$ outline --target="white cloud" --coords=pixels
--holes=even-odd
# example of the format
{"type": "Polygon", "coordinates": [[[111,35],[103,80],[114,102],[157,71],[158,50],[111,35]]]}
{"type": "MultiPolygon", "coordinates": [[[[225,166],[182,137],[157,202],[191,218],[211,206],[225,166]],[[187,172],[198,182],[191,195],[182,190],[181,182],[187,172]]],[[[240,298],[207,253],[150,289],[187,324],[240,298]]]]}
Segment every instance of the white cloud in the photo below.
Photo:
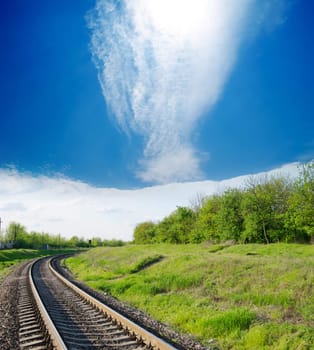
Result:
{"type": "MultiPolygon", "coordinates": [[[[176,183],[133,190],[121,190],[110,188],[97,188],[81,182],[62,178],[51,178],[43,176],[35,177],[29,174],[20,173],[15,170],[0,169],[0,216],[6,226],[12,221],[16,221],[26,226],[28,230],[43,231],[56,234],[60,233],[67,237],[74,235],[84,236],[86,238],[97,235],[109,239],[114,238],[128,240],[132,239],[133,230],[136,224],[148,220],[159,220],[174,211],[177,206],[188,206],[191,200],[195,199],[197,194],[208,195],[229,187],[241,187],[248,176],[239,177],[218,182],[214,181],[205,181],[181,183],[176,183]]],[[[297,164],[291,164],[270,172],[272,174],[277,173],[297,175],[297,164]]]]}
{"type": "Polygon", "coordinates": [[[152,182],[167,183],[179,181],[186,181],[197,177],[200,178],[199,169],[199,165],[200,161],[195,155],[193,149],[189,147],[183,147],[183,146],[178,149],[173,149],[169,151],[161,153],[155,160],[154,158],[143,161],[143,164],[146,170],[138,172],[138,176],[146,182],[152,182]]]}
{"type": "Polygon", "coordinates": [[[119,125],[128,133],[134,132],[144,137],[145,145],[143,158],[140,162],[142,169],[136,173],[144,181],[166,183],[170,181],[199,179],[202,175],[200,168],[200,157],[191,142],[191,135],[199,118],[212,107],[220,96],[229,74],[235,62],[240,45],[245,36],[257,31],[266,23],[273,27],[283,22],[283,0],[266,1],[261,4],[255,0],[98,0],[95,9],[90,13],[88,22],[92,32],[92,50],[98,69],[98,74],[104,96],[119,125]]]}

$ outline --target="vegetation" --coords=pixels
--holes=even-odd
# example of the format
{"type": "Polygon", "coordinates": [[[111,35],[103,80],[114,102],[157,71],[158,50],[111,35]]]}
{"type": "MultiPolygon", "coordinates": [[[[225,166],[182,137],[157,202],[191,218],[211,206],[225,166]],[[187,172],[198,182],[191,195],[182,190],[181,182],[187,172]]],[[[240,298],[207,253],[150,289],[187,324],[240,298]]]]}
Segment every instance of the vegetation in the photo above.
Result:
{"type": "MultiPolygon", "coordinates": [[[[298,178],[293,180],[286,177],[251,177],[243,189],[227,189],[222,193],[199,199],[192,208],[181,207],[159,222],[144,222],[137,225],[134,232],[134,244],[129,245],[117,240],[102,240],[97,237],[87,240],[74,236],[70,239],[44,233],[29,232],[19,223],[11,223],[0,241],[11,242],[17,248],[39,248],[46,244],[53,248],[64,247],[72,248],[97,247],[66,260],[66,264],[78,278],[97,290],[108,293],[147,312],[153,317],[184,333],[193,335],[205,345],[209,343],[218,349],[299,349],[314,349],[314,245],[300,244],[314,242],[314,160],[301,168],[298,178]]],[[[50,252],[15,250],[0,252],[0,280],[12,263],[50,252]]]]}
{"type": "Polygon", "coordinates": [[[184,333],[193,335],[205,345],[211,344],[219,349],[314,349],[314,245],[309,245],[280,243],[265,245],[256,244],[234,245],[230,246],[226,244],[212,245],[207,243],[178,245],[156,244],[130,245],[114,248],[96,248],[65,260],[66,264],[79,279],[100,291],[108,293],[147,312],[153,317],[184,333]]]}
{"type": "Polygon", "coordinates": [[[122,246],[126,243],[121,240],[103,240],[98,237],[94,237],[91,239],[86,239],[73,236],[69,239],[64,238],[60,235],[54,235],[42,232],[41,233],[32,231],[33,232],[27,232],[26,228],[22,225],[18,223],[12,222],[8,227],[4,235],[0,237],[0,242],[7,246],[11,246],[15,248],[42,249],[47,246],[52,249],[69,248],[85,248],[101,246],[122,246]]]}
{"type": "MultiPolygon", "coordinates": [[[[49,255],[56,254],[56,251],[46,250],[40,250],[20,249],[12,249],[8,250],[0,250],[0,283],[4,277],[11,271],[12,267],[21,262],[27,260],[35,258],[49,255]]],[[[61,254],[64,253],[68,253],[74,250],[58,250],[57,252],[61,254]]]]}
{"type": "Polygon", "coordinates": [[[284,242],[309,242],[314,240],[314,160],[301,168],[298,178],[293,181],[286,177],[250,177],[244,189],[228,189],[224,192],[199,200],[199,204],[193,208],[180,207],[158,223],[144,222],[137,225],[134,231],[134,243],[139,244],[164,243],[198,243],[206,241],[217,243],[231,240],[237,243],[261,243],[284,242]]]}

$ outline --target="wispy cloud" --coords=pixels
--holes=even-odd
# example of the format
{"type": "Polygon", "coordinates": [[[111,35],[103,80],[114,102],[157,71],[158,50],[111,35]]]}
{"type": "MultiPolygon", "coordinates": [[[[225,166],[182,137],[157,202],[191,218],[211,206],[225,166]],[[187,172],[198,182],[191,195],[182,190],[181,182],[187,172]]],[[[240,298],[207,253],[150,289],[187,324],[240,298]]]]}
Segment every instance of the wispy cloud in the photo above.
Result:
{"type": "Polygon", "coordinates": [[[138,177],[147,182],[164,183],[175,181],[198,179],[202,177],[200,155],[191,143],[191,136],[197,122],[215,103],[220,96],[228,76],[235,62],[240,45],[246,36],[256,32],[266,23],[273,27],[283,22],[284,0],[264,1],[262,5],[256,0],[102,0],[98,0],[95,9],[88,15],[88,23],[92,33],[92,50],[98,69],[101,87],[109,108],[123,130],[129,134],[133,132],[143,137],[145,145],[142,159],[139,163],[141,168],[137,173],[138,177]]]}
{"type": "MultiPolygon", "coordinates": [[[[75,235],[89,237],[97,235],[108,239],[115,238],[127,240],[131,240],[134,227],[137,223],[149,220],[157,221],[161,219],[175,210],[177,206],[188,206],[192,200],[196,198],[197,194],[209,195],[230,187],[241,187],[245,182],[246,176],[239,177],[218,182],[212,181],[188,182],[163,185],[134,190],[121,190],[109,188],[97,188],[81,182],[62,178],[52,178],[21,173],[11,169],[0,169],[0,216],[6,226],[12,221],[20,222],[30,230],[43,231],[56,234],[60,233],[68,237],[75,235]]],[[[291,164],[270,172],[297,175],[297,164],[291,164]]]]}

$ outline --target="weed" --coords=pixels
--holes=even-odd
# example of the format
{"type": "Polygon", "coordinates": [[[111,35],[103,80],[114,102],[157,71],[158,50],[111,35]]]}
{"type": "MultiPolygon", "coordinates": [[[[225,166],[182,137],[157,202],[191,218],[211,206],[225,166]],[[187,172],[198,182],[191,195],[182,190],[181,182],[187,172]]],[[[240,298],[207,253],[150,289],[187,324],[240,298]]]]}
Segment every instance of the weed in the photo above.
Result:
{"type": "Polygon", "coordinates": [[[210,318],[204,323],[204,327],[208,327],[211,329],[213,337],[219,337],[237,330],[244,330],[249,328],[252,323],[256,318],[255,313],[247,309],[238,308],[236,309],[229,310],[214,316],[210,318]]]}
{"type": "Polygon", "coordinates": [[[142,259],[138,262],[130,269],[130,273],[136,273],[156,263],[161,261],[164,258],[163,255],[162,255],[156,254],[158,255],[149,256],[142,259]]]}
{"type": "Polygon", "coordinates": [[[187,334],[192,334],[205,344],[214,339],[222,349],[281,349],[314,349],[308,344],[314,344],[314,318],[314,245],[280,244],[261,245],[253,244],[228,246],[214,245],[184,245],[156,244],[154,245],[130,245],[114,248],[97,248],[66,260],[66,264],[79,278],[98,290],[104,291],[143,310],[158,320],[172,325],[174,329],[187,334]]]}
{"type": "Polygon", "coordinates": [[[20,249],[11,249],[9,250],[0,250],[0,282],[11,270],[13,266],[23,261],[39,257],[50,255],[66,253],[72,252],[72,250],[42,250],[20,249]]]}

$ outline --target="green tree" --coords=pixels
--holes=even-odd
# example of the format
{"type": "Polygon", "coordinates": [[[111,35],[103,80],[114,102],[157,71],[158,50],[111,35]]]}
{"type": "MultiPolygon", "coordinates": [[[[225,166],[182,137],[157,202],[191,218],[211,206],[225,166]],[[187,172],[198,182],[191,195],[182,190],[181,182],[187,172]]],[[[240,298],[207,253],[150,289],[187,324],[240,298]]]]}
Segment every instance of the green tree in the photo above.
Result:
{"type": "Polygon", "coordinates": [[[298,178],[294,184],[293,191],[288,202],[288,207],[286,215],[286,225],[293,233],[294,239],[302,241],[304,240],[308,241],[314,239],[314,161],[312,161],[300,168],[300,173],[298,178]]]}
{"type": "Polygon", "coordinates": [[[33,231],[29,233],[29,239],[31,243],[31,248],[36,249],[37,249],[41,248],[42,244],[42,235],[40,233],[33,231]]]}
{"type": "Polygon", "coordinates": [[[237,242],[239,241],[243,230],[244,220],[241,209],[241,203],[243,195],[241,191],[237,189],[227,189],[221,197],[220,205],[218,207],[216,223],[216,228],[219,235],[220,240],[233,240],[237,242]]]}
{"type": "Polygon", "coordinates": [[[289,177],[272,177],[262,176],[249,178],[245,190],[229,189],[221,195],[215,195],[206,198],[200,195],[192,202],[193,208],[180,207],[156,225],[144,223],[138,225],[135,231],[135,242],[199,243],[207,240],[217,242],[230,239],[242,242],[267,243],[283,241],[314,241],[314,160],[302,167],[298,179],[293,183],[289,177]]]}
{"type": "Polygon", "coordinates": [[[180,243],[178,234],[176,226],[176,221],[175,214],[173,213],[163,219],[156,227],[156,242],[175,243],[180,243]]]}
{"type": "Polygon", "coordinates": [[[254,242],[267,243],[286,240],[288,233],[285,228],[285,215],[288,205],[288,201],[291,191],[291,185],[287,178],[281,177],[272,177],[270,178],[266,177],[250,178],[248,182],[248,187],[244,193],[242,204],[242,212],[244,219],[244,230],[242,235],[242,239],[247,242],[254,242]]]}
{"type": "Polygon", "coordinates": [[[139,244],[146,244],[153,243],[156,235],[156,226],[153,222],[149,221],[138,224],[135,228],[134,231],[134,243],[139,244]]]}
{"type": "Polygon", "coordinates": [[[168,216],[163,219],[156,227],[156,242],[160,242],[175,243],[177,244],[182,243],[188,243],[190,240],[191,232],[194,226],[196,217],[195,213],[192,209],[185,207],[178,207],[175,211],[168,216]]]}
{"type": "Polygon", "coordinates": [[[14,222],[10,223],[6,231],[5,237],[5,241],[8,242],[13,242],[14,247],[17,248],[26,248],[28,247],[28,243],[27,234],[25,227],[18,223],[14,222]]]}
{"type": "Polygon", "coordinates": [[[120,247],[125,245],[127,243],[119,239],[113,239],[109,240],[105,239],[103,241],[103,246],[114,247],[120,247]]]}
{"type": "Polygon", "coordinates": [[[99,237],[93,237],[92,240],[92,247],[97,247],[102,246],[102,239],[99,237]]]}
{"type": "Polygon", "coordinates": [[[191,233],[195,225],[196,220],[196,216],[195,212],[191,209],[186,207],[178,207],[174,214],[175,222],[175,228],[179,243],[188,243],[191,239],[191,233]]]}
{"type": "Polygon", "coordinates": [[[71,237],[69,241],[69,245],[73,247],[77,247],[78,246],[80,241],[79,237],[74,235],[74,236],[71,237]]]}
{"type": "Polygon", "coordinates": [[[220,241],[220,235],[218,231],[218,216],[217,214],[219,211],[221,203],[221,197],[217,195],[213,195],[206,199],[200,209],[197,213],[194,227],[190,235],[190,242],[197,243],[209,240],[216,242],[220,241]]]}
{"type": "Polygon", "coordinates": [[[264,179],[259,179],[252,177],[247,181],[247,189],[244,193],[242,204],[242,211],[244,219],[244,230],[242,236],[243,242],[260,242],[269,243],[266,225],[267,217],[269,214],[269,209],[270,207],[267,202],[267,199],[263,190],[263,185],[264,179]]]}
{"type": "Polygon", "coordinates": [[[292,189],[292,183],[288,177],[272,177],[265,185],[264,189],[268,196],[269,203],[270,207],[270,214],[268,218],[268,234],[271,242],[285,241],[289,241],[289,231],[285,225],[286,213],[288,209],[288,202],[291,195],[292,189]]]}

